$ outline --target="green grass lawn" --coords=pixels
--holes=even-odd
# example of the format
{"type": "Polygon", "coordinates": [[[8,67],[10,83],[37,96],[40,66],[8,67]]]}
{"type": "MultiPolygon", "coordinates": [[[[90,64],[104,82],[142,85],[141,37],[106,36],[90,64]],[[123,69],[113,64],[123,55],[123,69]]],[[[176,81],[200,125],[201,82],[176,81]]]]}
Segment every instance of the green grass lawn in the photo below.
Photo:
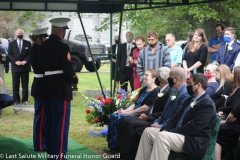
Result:
{"type": "MultiPolygon", "coordinates": [[[[89,135],[89,131],[101,131],[103,128],[88,124],[85,120],[85,110],[86,108],[84,103],[84,99],[78,94],[74,96],[73,100],[71,103],[71,119],[70,124],[69,137],[73,138],[74,140],[92,150],[107,150],[107,146],[106,137],[94,137],[89,135]]],[[[1,127],[0,136],[14,137],[12,136],[23,138],[32,138],[33,133],[32,129],[33,125],[33,114],[14,114],[13,106],[4,109],[3,115],[0,115],[0,129],[1,127]]],[[[86,72],[82,73],[77,73],[80,80],[78,85],[79,93],[84,94],[85,90],[100,90],[99,84],[95,72],[92,73],[86,72]]],[[[99,75],[101,79],[103,86],[107,89],[109,89],[110,79],[110,74],[103,71],[109,71],[109,65],[106,64],[101,67],[99,71],[100,71],[99,75]]],[[[11,77],[11,73],[5,75],[5,83],[8,90],[12,89],[11,85],[12,81],[11,77]]],[[[33,78],[33,73],[30,73],[29,88],[30,89],[33,78]]],[[[33,104],[33,98],[29,95],[29,104],[33,104]]],[[[85,70],[83,67],[83,71],[85,70]]]]}

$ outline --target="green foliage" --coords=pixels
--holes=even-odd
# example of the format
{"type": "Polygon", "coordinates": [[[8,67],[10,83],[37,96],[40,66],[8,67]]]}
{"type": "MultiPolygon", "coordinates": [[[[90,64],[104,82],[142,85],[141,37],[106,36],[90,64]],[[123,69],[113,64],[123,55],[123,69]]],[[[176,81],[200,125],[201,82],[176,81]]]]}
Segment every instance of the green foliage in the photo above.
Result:
{"type": "Polygon", "coordinates": [[[24,11],[1,11],[0,14],[0,27],[5,26],[3,27],[7,29],[3,31],[2,29],[0,32],[0,36],[3,37],[9,38],[9,37],[13,38],[14,37],[14,33],[17,28],[21,28],[26,32],[28,32],[38,27],[37,24],[37,23],[42,22],[45,18],[46,16],[47,15],[42,12],[24,11]],[[23,27],[23,24],[27,22],[31,23],[30,24],[30,26],[23,27]]]}
{"type": "MultiPolygon", "coordinates": [[[[165,34],[170,33],[175,33],[177,40],[183,40],[187,38],[187,34],[189,30],[193,30],[198,28],[202,28],[206,31],[208,39],[214,35],[214,27],[216,22],[220,22],[228,26],[234,27],[238,33],[235,34],[240,35],[239,31],[237,31],[240,27],[238,21],[240,14],[239,15],[240,5],[240,1],[236,0],[231,1],[217,2],[197,4],[196,5],[182,6],[162,8],[151,9],[139,10],[127,11],[123,13],[123,24],[127,23],[126,28],[131,28],[131,29],[135,35],[145,35],[150,30],[155,30],[160,34],[159,40],[164,42],[165,38],[165,34]]],[[[109,29],[109,22],[110,24],[109,17],[102,21],[101,26],[94,29],[101,31],[109,29]]],[[[119,14],[113,14],[117,17],[113,21],[113,25],[119,24],[119,14]]],[[[136,6],[132,5],[125,5],[125,9],[132,9],[136,6]]],[[[157,0],[154,2],[163,2],[163,0],[157,0]]],[[[174,3],[181,2],[180,0],[175,0],[174,3]]],[[[145,6],[147,5],[138,5],[139,8],[145,6]]],[[[190,2],[197,1],[197,0],[193,0],[190,2]]]]}

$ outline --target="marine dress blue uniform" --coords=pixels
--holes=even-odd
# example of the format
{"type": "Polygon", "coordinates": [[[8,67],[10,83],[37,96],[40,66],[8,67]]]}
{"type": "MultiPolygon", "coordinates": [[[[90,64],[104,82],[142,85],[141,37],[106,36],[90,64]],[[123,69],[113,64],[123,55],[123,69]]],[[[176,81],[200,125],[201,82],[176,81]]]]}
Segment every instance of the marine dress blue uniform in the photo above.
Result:
{"type": "MultiPolygon", "coordinates": [[[[42,68],[44,72],[43,84],[42,88],[44,109],[46,116],[46,143],[48,156],[48,160],[52,159],[57,160],[66,160],[66,156],[68,143],[68,135],[70,119],[70,102],[72,99],[72,84],[77,84],[78,80],[73,68],[72,68],[70,52],[68,45],[62,42],[59,36],[54,35],[50,35],[49,39],[42,43],[39,54],[40,63],[42,68]]],[[[55,25],[52,22],[52,26],[67,29],[59,23],[55,25]]],[[[66,18],[57,18],[59,21],[68,19],[70,22],[70,19],[66,18]]]]}
{"type": "Polygon", "coordinates": [[[34,98],[34,107],[35,111],[34,113],[33,132],[33,138],[34,150],[37,151],[42,151],[46,150],[45,130],[44,128],[45,120],[44,110],[42,102],[42,98],[39,98],[42,96],[41,91],[42,84],[43,80],[43,72],[40,66],[37,54],[39,47],[39,45],[34,43],[31,49],[31,53],[30,51],[31,57],[31,64],[33,69],[34,75],[34,79],[32,84],[31,93],[31,94],[34,98]]]}

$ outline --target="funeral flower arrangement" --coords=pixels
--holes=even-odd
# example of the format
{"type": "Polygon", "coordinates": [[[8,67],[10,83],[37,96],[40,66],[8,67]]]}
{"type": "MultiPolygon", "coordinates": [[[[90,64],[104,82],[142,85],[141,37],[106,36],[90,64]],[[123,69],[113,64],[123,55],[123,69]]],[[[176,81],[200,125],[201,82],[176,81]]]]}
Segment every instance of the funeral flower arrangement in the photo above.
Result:
{"type": "Polygon", "coordinates": [[[139,92],[141,88],[132,92],[123,90],[123,89],[118,90],[118,91],[114,98],[112,97],[107,97],[109,96],[105,94],[105,100],[103,97],[99,96],[96,98],[92,98],[84,96],[86,105],[87,105],[87,109],[85,110],[86,114],[86,120],[91,124],[95,124],[99,126],[103,126],[108,124],[109,117],[111,113],[110,112],[110,107],[112,107],[112,111],[116,111],[121,108],[125,109],[127,108],[135,102],[138,96],[139,92]]]}

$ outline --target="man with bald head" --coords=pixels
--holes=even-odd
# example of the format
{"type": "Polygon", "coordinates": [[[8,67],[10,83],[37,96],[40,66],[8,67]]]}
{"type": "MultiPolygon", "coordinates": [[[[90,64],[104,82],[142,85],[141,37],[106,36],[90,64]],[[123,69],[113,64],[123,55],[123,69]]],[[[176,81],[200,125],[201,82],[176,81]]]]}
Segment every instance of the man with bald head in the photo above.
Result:
{"type": "Polygon", "coordinates": [[[15,32],[16,40],[13,41],[9,43],[8,52],[8,56],[11,62],[12,78],[13,93],[13,97],[15,102],[14,104],[16,105],[20,103],[20,97],[19,93],[20,81],[21,79],[22,93],[22,97],[21,102],[25,105],[27,104],[28,100],[28,91],[29,75],[30,69],[29,58],[31,46],[31,43],[28,41],[23,39],[24,35],[24,31],[21,29],[17,29],[15,32]]]}
{"type": "Polygon", "coordinates": [[[182,48],[175,44],[175,41],[176,39],[174,34],[170,33],[171,34],[167,34],[165,40],[170,52],[171,62],[171,68],[181,66],[182,62],[183,52],[182,48]]]}

